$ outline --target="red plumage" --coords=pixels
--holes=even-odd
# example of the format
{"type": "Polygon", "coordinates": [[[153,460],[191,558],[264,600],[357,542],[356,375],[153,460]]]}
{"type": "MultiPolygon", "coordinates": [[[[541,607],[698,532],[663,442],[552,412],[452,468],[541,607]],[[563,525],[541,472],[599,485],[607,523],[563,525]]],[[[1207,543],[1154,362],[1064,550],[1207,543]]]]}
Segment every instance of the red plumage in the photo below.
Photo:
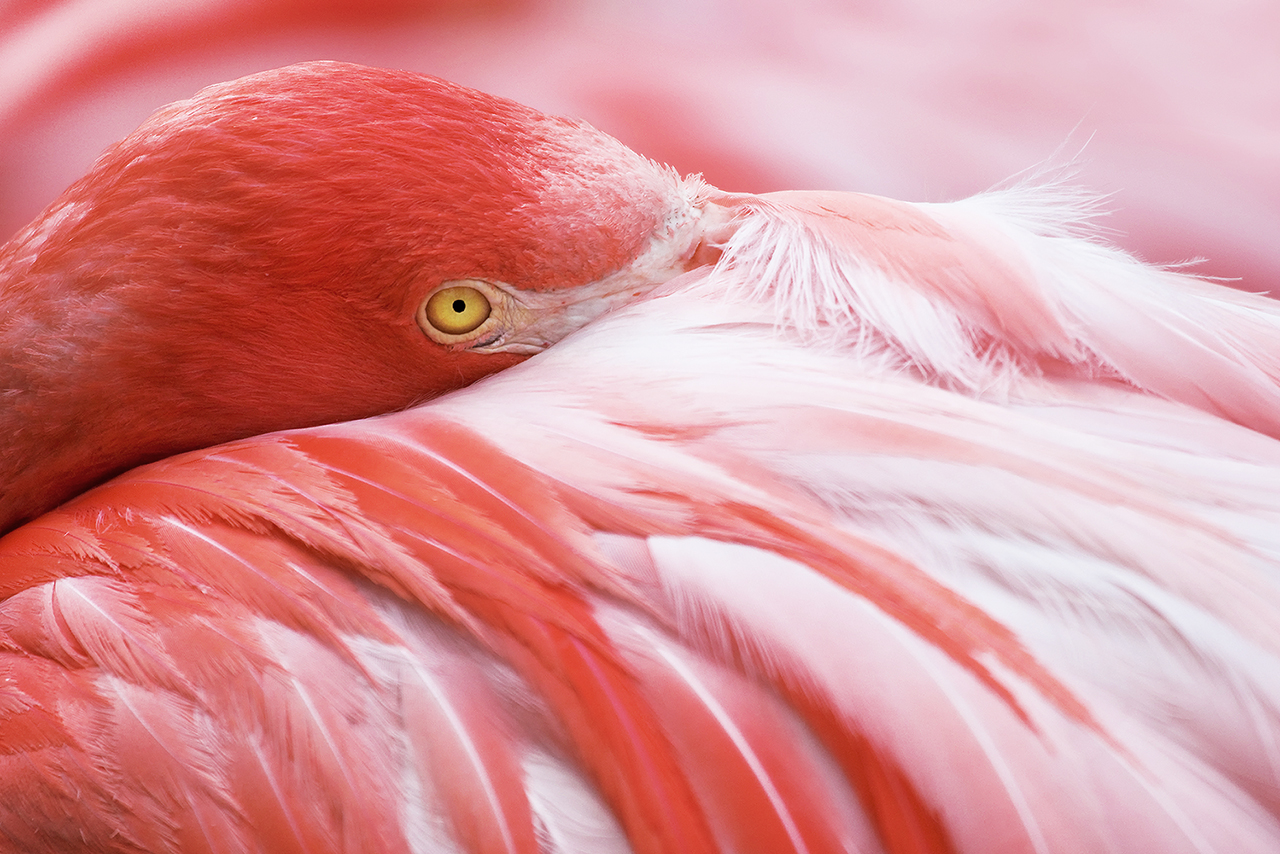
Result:
{"type": "Polygon", "coordinates": [[[916,206],[845,194],[727,195],[647,162],[594,131],[435,80],[323,63],[236,82],[164,111],[5,249],[6,351],[48,366],[11,417],[10,479],[29,486],[4,493],[11,524],[120,467],[237,434],[248,437],[136,468],[0,539],[0,846],[17,851],[1272,851],[1280,837],[1280,705],[1274,424],[1280,409],[1274,304],[1141,264],[1075,234],[1080,203],[1061,189],[1017,190],[951,206],[916,206]],[[93,339],[147,353],[121,396],[105,407],[96,394],[110,365],[68,362],[51,315],[111,287],[151,294],[126,323],[100,323],[93,339]],[[418,304],[442,283],[479,278],[517,302],[510,328],[441,346],[414,321],[418,304]],[[41,469],[40,402],[75,416],[103,458],[92,473],[41,469]],[[209,385],[202,409],[148,403],[144,444],[113,413],[151,395],[193,396],[209,385]],[[534,358],[453,395],[402,407],[546,348],[534,358]],[[191,378],[165,361],[176,346],[208,360],[191,378]],[[385,407],[382,417],[257,436],[258,431],[359,417],[385,407]],[[253,142],[227,153],[226,134],[253,142]]]}

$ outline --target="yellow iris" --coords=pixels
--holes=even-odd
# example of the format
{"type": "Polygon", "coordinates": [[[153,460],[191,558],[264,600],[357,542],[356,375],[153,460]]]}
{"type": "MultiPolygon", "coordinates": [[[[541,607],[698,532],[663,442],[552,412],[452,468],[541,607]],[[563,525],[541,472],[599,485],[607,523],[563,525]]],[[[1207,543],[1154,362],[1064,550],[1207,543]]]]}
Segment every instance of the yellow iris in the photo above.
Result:
{"type": "Polygon", "coordinates": [[[490,316],[491,310],[490,302],[485,295],[475,288],[464,286],[454,286],[440,289],[428,299],[424,308],[425,319],[435,330],[448,335],[460,335],[468,333],[476,329],[490,316]]]}

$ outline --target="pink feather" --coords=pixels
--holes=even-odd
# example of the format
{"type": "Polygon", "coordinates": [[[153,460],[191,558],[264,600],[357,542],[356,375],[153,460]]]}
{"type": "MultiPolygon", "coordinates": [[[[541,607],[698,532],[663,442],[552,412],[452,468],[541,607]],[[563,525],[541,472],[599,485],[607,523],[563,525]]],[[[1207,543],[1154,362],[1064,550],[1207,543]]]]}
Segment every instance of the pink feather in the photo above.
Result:
{"type": "MultiPolygon", "coordinates": [[[[899,852],[1060,851],[1273,852],[1280,843],[1280,585],[1277,309],[1267,300],[1145,265],[1082,234],[1087,205],[1058,188],[1024,188],[942,207],[830,192],[735,196],[651,167],[577,125],[558,125],[553,161],[586,144],[593,170],[636,177],[642,214],[620,220],[686,253],[608,312],[583,309],[577,329],[533,358],[462,390],[378,417],[243,438],[137,467],[0,538],[0,850],[28,851],[899,852]]],[[[546,286],[519,292],[533,307],[606,275],[559,246],[509,255],[475,222],[476,268],[533,271],[546,286]]],[[[558,183],[550,169],[530,204],[537,224],[591,182],[558,183]]],[[[313,82],[377,79],[378,72],[321,66],[290,72],[313,82]]],[[[425,81],[425,90],[524,116],[499,100],[425,81]]],[[[586,227],[581,247],[618,244],[586,227]]],[[[416,215],[390,204],[393,233],[416,215]]],[[[342,403],[343,378],[315,394],[342,403]]]]}

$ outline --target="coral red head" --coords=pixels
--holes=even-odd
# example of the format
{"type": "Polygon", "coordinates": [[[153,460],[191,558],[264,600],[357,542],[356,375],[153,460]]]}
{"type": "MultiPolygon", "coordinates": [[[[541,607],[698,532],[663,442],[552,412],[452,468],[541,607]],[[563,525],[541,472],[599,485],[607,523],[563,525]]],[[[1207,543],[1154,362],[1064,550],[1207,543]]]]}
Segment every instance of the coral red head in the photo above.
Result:
{"type": "Polygon", "coordinates": [[[11,404],[0,416],[0,530],[127,466],[178,451],[271,430],[355,418],[403,407],[511,364],[568,332],[585,301],[603,306],[685,270],[696,245],[697,187],[582,123],[549,117],[515,103],[421,75],[332,63],[313,63],[260,74],[207,89],[190,100],[166,107],[116,147],[0,253],[0,388],[11,404]],[[460,286],[488,304],[478,328],[435,329],[422,306],[436,290],[460,286]]]}

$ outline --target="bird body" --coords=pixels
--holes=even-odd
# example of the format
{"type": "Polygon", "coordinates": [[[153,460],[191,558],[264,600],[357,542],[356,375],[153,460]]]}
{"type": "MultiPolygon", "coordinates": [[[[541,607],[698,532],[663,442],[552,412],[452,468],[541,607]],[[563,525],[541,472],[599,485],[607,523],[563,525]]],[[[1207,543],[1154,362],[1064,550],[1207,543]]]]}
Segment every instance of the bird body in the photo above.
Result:
{"type": "MultiPolygon", "coordinates": [[[[551,176],[527,202],[556,239],[530,241],[530,255],[504,255],[502,226],[453,244],[424,224],[429,283],[400,290],[387,320],[415,365],[435,372],[408,396],[426,396],[500,366],[504,371],[442,398],[363,419],[249,436],[204,449],[204,433],[172,440],[194,450],[134,469],[11,531],[0,544],[0,849],[19,851],[865,852],[1274,851],[1280,842],[1280,656],[1276,476],[1280,471],[1279,312],[1271,301],[1142,264],[1081,235],[1088,204],[1060,188],[1017,188],[950,205],[922,206],[847,193],[727,194],[634,160],[578,129],[587,157],[603,144],[610,174],[647,174],[640,212],[598,232],[555,229],[570,197],[551,176]],[[506,341],[554,325],[504,352],[412,325],[418,298],[457,280],[520,306],[506,341]],[[594,265],[599,242],[631,248],[594,265]]],[[[373,380],[329,371],[321,358],[311,389],[335,407],[373,380]]],[[[260,257],[295,256],[304,295],[325,288],[300,248],[275,242],[260,257]]],[[[333,78],[381,74],[325,64],[292,71],[321,93],[333,78]]],[[[352,344],[345,332],[323,342],[293,340],[288,365],[352,344]]],[[[411,230],[415,211],[383,210],[389,231],[411,230]]],[[[254,407],[271,403],[270,372],[260,371],[254,407]]],[[[627,193],[602,189],[601,206],[623,205],[627,193]]],[[[268,314],[261,336],[293,328],[268,314]]],[[[480,115],[499,102],[466,92],[480,115]]],[[[394,372],[394,358],[361,371],[394,372]]]]}

